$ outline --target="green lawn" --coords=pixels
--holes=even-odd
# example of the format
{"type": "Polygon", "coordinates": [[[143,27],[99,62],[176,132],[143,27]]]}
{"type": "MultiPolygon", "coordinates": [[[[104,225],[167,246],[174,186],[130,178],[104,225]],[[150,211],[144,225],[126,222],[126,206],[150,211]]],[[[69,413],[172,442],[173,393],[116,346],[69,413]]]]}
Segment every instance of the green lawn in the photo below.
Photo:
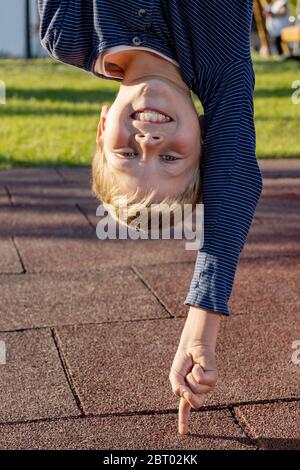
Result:
{"type": "MultiPolygon", "coordinates": [[[[0,59],[0,80],[5,82],[7,90],[7,103],[0,106],[0,167],[5,168],[20,166],[53,165],[84,165],[90,163],[94,149],[96,128],[101,107],[104,102],[112,102],[119,86],[117,82],[99,79],[79,70],[48,59],[41,59],[28,61],[0,59]]],[[[293,81],[300,80],[299,66],[295,63],[282,63],[278,60],[262,61],[259,57],[255,60],[256,78],[256,93],[255,106],[257,137],[257,157],[300,157],[300,105],[293,104],[291,100],[292,89],[291,85],[293,81]]],[[[197,99],[196,104],[200,111],[200,105],[197,99]]]]}
{"type": "Polygon", "coordinates": [[[257,59],[254,61],[256,76],[255,99],[255,117],[257,136],[257,153],[258,157],[300,157],[300,104],[294,104],[292,101],[292,95],[296,90],[292,88],[292,83],[297,80],[300,80],[300,72],[299,63],[291,62],[287,62],[283,63],[279,60],[272,60],[268,61],[257,59]]]}

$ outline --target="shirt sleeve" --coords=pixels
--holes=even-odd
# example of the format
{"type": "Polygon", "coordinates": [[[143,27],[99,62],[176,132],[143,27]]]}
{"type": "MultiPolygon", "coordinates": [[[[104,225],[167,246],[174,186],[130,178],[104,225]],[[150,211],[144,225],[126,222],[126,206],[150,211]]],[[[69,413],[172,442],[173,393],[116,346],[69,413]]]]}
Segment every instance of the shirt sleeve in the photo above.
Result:
{"type": "Polygon", "coordinates": [[[94,21],[93,0],[38,0],[38,6],[40,18],[40,39],[42,46],[46,49],[50,56],[67,64],[72,65],[90,71],[90,64],[93,52],[94,32],[94,21]]]}
{"type": "Polygon", "coordinates": [[[197,254],[195,269],[190,288],[184,303],[229,315],[228,301],[231,293],[239,257],[245,242],[263,186],[262,179],[255,152],[255,131],[253,113],[253,95],[255,78],[251,59],[247,60],[240,59],[199,67],[195,79],[194,88],[202,103],[204,110],[203,128],[204,134],[202,173],[202,201],[204,205],[204,244],[197,254]]]}

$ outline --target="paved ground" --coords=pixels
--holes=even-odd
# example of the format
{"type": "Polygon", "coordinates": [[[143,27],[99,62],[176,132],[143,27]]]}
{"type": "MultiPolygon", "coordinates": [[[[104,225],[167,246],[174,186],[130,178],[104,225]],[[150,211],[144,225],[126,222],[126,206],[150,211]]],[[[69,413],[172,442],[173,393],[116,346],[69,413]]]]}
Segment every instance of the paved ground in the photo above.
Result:
{"type": "Polygon", "coordinates": [[[300,366],[292,362],[293,342],[300,339],[299,263],[300,259],[300,160],[259,161],[264,177],[264,191],[240,261],[230,304],[233,316],[223,320],[218,348],[219,384],[200,411],[191,413],[192,435],[183,437],[177,435],[177,399],[172,396],[168,380],[168,373],[187,310],[183,303],[193,271],[195,252],[184,250],[183,241],[143,241],[97,240],[95,232],[97,203],[89,191],[89,169],[31,169],[0,172],[0,291],[0,340],[5,341],[8,362],[0,367],[0,449],[93,448],[110,449],[300,449],[300,366]]]}

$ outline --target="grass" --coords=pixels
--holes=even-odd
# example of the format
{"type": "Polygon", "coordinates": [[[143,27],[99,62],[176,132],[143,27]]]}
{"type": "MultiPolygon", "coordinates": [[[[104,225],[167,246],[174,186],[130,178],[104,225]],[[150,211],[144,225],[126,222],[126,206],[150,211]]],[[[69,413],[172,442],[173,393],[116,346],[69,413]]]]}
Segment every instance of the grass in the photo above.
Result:
{"type": "Polygon", "coordinates": [[[299,137],[300,125],[300,104],[294,104],[292,101],[292,94],[296,91],[292,87],[293,82],[300,79],[300,74],[299,63],[291,62],[284,62],[274,59],[267,61],[258,58],[254,60],[254,64],[256,75],[255,100],[255,118],[257,137],[257,156],[261,158],[268,157],[300,157],[300,141],[299,137]]]}
{"type": "MultiPolygon", "coordinates": [[[[5,168],[25,166],[75,166],[89,164],[95,147],[95,135],[102,103],[114,101],[119,84],[111,80],[100,80],[84,72],[49,59],[36,59],[28,61],[5,59],[0,59],[0,79],[6,83],[6,105],[0,105],[0,167],[5,168]]],[[[255,62],[256,78],[255,111],[257,135],[257,157],[300,157],[300,141],[299,137],[300,119],[300,106],[291,102],[292,82],[300,79],[299,65],[291,62],[283,63],[274,59],[267,61],[257,58],[255,62]]],[[[201,109],[199,101],[195,98],[197,109],[201,109]]]]}

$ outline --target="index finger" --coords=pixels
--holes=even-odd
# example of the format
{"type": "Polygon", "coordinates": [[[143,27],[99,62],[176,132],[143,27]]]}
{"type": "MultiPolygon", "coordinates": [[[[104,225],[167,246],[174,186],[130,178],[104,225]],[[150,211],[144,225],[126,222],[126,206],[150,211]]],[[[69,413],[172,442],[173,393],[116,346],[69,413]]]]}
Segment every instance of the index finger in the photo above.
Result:
{"type": "Polygon", "coordinates": [[[178,428],[179,434],[186,434],[189,432],[189,428],[188,424],[189,420],[189,415],[191,408],[190,404],[188,402],[185,398],[181,397],[180,400],[179,404],[178,421],[178,428]]]}

